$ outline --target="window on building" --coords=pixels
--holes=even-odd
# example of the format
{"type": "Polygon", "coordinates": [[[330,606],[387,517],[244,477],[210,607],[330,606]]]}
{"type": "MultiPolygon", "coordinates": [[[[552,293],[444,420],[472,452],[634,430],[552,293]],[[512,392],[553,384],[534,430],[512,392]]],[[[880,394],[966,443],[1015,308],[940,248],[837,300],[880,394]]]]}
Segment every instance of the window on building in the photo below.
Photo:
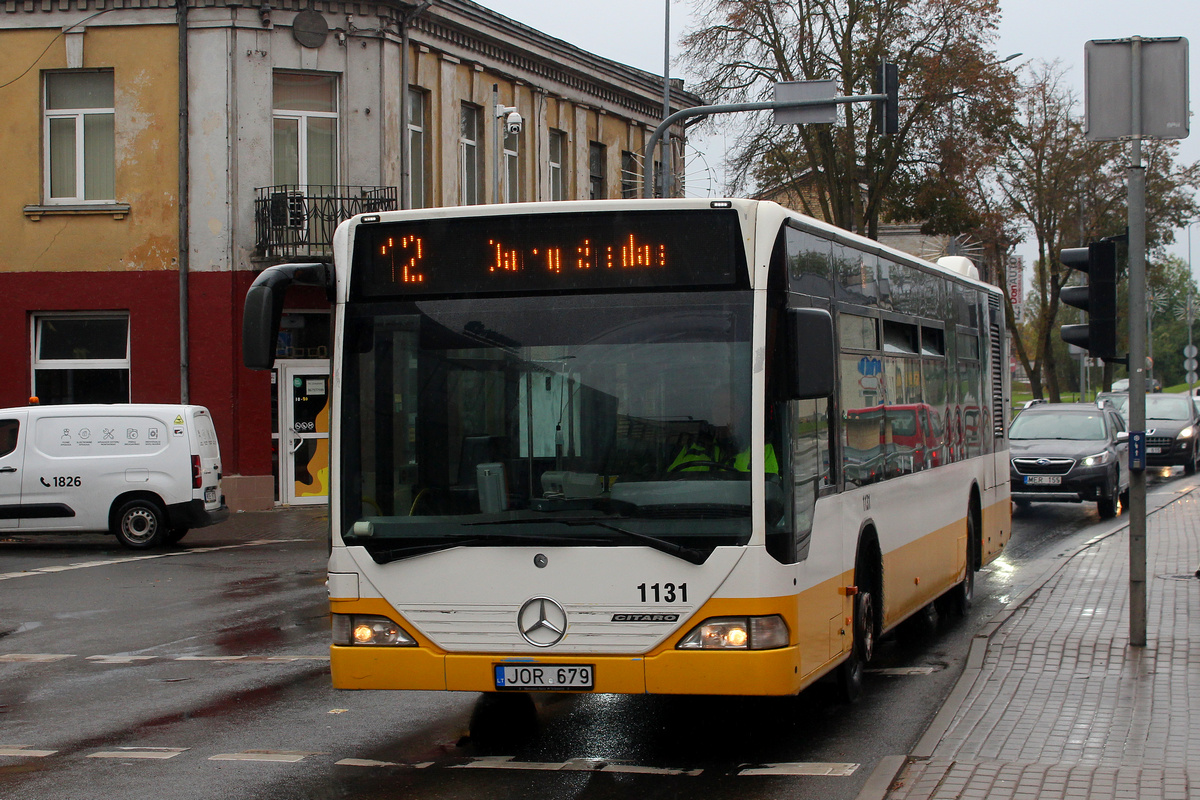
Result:
{"type": "Polygon", "coordinates": [[[626,198],[637,198],[639,194],[639,172],[638,160],[634,153],[627,151],[622,151],[621,183],[621,197],[626,198]]]}
{"type": "Polygon", "coordinates": [[[589,147],[589,200],[604,199],[607,195],[605,179],[606,153],[606,148],[603,144],[592,142],[589,147]]]}
{"type": "Polygon", "coordinates": [[[274,185],[317,186],[332,186],[337,184],[338,143],[337,138],[337,76],[279,72],[274,73],[273,105],[274,185]]]}
{"type": "Polygon", "coordinates": [[[549,177],[550,201],[562,201],[565,195],[564,170],[564,158],[566,151],[566,133],[560,130],[550,129],[549,134],[549,177]]]}
{"type": "Polygon", "coordinates": [[[481,159],[480,154],[482,129],[481,125],[482,117],[480,108],[463,102],[460,113],[460,136],[459,143],[460,165],[460,182],[459,201],[460,205],[469,205],[481,203],[481,159]]]}
{"type": "Polygon", "coordinates": [[[504,182],[504,198],[506,202],[521,202],[520,168],[519,158],[520,144],[520,134],[509,133],[506,129],[503,142],[504,182]]]}
{"type": "Polygon", "coordinates": [[[429,201],[426,195],[428,163],[426,148],[426,116],[428,103],[426,93],[410,86],[408,94],[409,109],[408,122],[410,173],[410,200],[412,208],[425,208],[429,206],[429,201]]]}
{"type": "Polygon", "coordinates": [[[111,202],[115,199],[115,122],[113,73],[108,71],[79,70],[68,72],[47,73],[45,77],[44,164],[44,191],[46,202],[53,203],[111,202]]]}
{"type": "Polygon", "coordinates": [[[33,392],[43,404],[126,403],[130,400],[129,320],[127,314],[73,314],[38,316],[34,318],[33,392]]]}

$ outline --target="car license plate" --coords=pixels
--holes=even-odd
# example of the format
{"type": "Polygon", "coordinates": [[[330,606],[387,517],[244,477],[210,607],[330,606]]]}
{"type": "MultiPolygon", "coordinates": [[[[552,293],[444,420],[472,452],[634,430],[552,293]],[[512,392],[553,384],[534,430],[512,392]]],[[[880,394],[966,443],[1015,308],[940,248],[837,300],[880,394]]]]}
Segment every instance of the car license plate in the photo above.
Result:
{"type": "Polygon", "coordinates": [[[1146,450],[1147,454],[1161,454],[1163,451],[1161,447],[1147,447],[1146,450]]]}
{"type": "Polygon", "coordinates": [[[216,487],[209,487],[205,489],[205,502],[210,503],[215,502],[217,498],[217,491],[216,487]]]}
{"type": "Polygon", "coordinates": [[[497,689],[539,690],[543,691],[562,690],[589,690],[593,689],[594,667],[590,665],[538,664],[496,664],[494,668],[495,672],[495,685],[497,689]]]}
{"type": "Polygon", "coordinates": [[[1058,485],[1062,483],[1062,476],[1025,476],[1025,483],[1028,485],[1058,485]]]}

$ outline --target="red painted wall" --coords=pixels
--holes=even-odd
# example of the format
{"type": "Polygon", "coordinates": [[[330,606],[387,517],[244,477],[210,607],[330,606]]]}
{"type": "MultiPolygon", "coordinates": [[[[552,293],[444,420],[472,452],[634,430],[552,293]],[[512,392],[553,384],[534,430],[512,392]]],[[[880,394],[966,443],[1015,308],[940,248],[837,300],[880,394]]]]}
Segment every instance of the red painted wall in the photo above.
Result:
{"type": "MultiPolygon", "coordinates": [[[[33,313],[84,311],[126,311],[130,318],[131,402],[180,402],[178,273],[174,271],[138,272],[0,273],[0,380],[0,407],[25,406],[32,388],[30,323],[33,313]]],[[[271,475],[271,373],[246,369],[241,360],[242,311],[246,292],[256,275],[248,272],[194,272],[189,275],[189,401],[210,409],[219,437],[225,474],[271,475]]],[[[288,308],[328,308],[321,290],[293,288],[287,297],[288,308]]]]}

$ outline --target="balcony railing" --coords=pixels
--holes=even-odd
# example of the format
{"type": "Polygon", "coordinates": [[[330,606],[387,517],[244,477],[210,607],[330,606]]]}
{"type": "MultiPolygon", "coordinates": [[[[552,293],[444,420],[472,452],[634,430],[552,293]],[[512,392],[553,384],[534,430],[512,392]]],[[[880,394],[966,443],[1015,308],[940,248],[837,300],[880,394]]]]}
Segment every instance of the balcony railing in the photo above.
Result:
{"type": "Polygon", "coordinates": [[[340,222],[356,214],[398,209],[398,189],[394,187],[326,185],[279,185],[256,189],[255,212],[257,249],[263,258],[330,258],[333,233],[340,222]]]}

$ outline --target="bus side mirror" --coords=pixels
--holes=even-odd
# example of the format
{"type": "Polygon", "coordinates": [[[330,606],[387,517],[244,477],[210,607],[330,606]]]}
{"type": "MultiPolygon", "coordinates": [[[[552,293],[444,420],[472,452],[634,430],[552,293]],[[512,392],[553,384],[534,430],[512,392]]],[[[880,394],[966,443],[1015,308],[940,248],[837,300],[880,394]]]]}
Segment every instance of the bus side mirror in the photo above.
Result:
{"type": "Polygon", "coordinates": [[[787,312],[788,379],[788,399],[811,399],[827,397],[835,392],[836,358],[833,318],[828,311],[818,308],[790,308],[787,312]]]}
{"type": "Polygon", "coordinates": [[[257,277],[248,290],[244,306],[242,340],[243,364],[250,369],[268,370],[273,367],[281,315],[287,288],[294,283],[302,285],[321,286],[330,294],[333,276],[328,265],[321,263],[276,265],[266,269],[257,277]]]}

